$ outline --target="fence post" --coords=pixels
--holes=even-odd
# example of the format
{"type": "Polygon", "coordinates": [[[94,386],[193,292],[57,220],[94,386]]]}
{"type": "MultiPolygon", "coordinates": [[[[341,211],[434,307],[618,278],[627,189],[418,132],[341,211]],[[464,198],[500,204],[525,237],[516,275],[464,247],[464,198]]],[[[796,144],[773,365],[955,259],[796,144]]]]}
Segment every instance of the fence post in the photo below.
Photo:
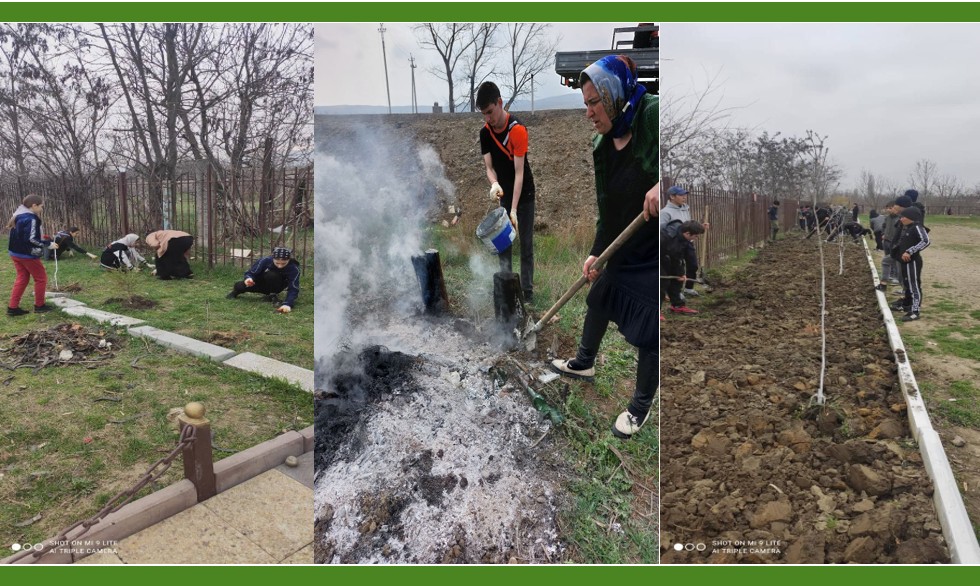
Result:
{"type": "Polygon", "coordinates": [[[213,465],[210,422],[205,417],[205,408],[200,402],[190,402],[184,408],[184,413],[178,416],[181,432],[188,425],[194,426],[196,430],[196,440],[183,449],[184,477],[192,481],[197,491],[197,499],[200,503],[216,494],[216,480],[213,465]]]}
{"type": "Polygon", "coordinates": [[[127,201],[127,189],[126,172],[119,172],[118,179],[119,193],[121,205],[121,213],[123,225],[122,234],[129,234],[128,208],[127,201]]]}
{"type": "Polygon", "coordinates": [[[207,207],[206,211],[207,219],[207,230],[206,234],[208,250],[208,266],[209,270],[214,268],[215,261],[214,240],[214,210],[212,200],[212,194],[213,172],[211,164],[207,165],[206,182],[206,195],[207,207]]]}

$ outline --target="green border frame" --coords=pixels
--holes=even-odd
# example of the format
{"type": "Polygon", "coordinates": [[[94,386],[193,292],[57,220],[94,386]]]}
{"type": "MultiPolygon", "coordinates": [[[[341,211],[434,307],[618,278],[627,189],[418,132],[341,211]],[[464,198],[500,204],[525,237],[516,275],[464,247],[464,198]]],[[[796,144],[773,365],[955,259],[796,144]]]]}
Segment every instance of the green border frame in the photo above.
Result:
{"type": "MultiPolygon", "coordinates": [[[[980,4],[944,2],[874,3],[815,2],[805,3],[650,2],[608,3],[598,1],[551,3],[543,2],[495,3],[491,12],[490,3],[390,2],[367,3],[241,2],[74,3],[62,2],[3,2],[4,21],[86,22],[97,21],[191,22],[250,21],[337,22],[376,21],[461,20],[483,20],[493,11],[503,19],[557,22],[593,22],[613,19],[610,13],[615,10],[620,21],[624,10],[639,15],[637,21],[666,22],[663,35],[669,39],[669,22],[957,22],[980,21],[980,4]]],[[[794,583],[842,586],[888,580],[888,586],[940,579],[956,580],[956,584],[978,583],[980,567],[946,566],[919,567],[895,566],[826,567],[750,566],[639,566],[435,567],[427,566],[383,567],[242,566],[126,566],[124,570],[111,566],[0,566],[0,582],[7,585],[67,583],[100,585],[138,581],[141,586],[176,583],[189,580],[213,582],[233,580],[239,585],[316,581],[326,584],[397,581],[401,585],[429,585],[450,582],[469,585],[530,584],[541,586],[558,580],[564,585],[652,586],[667,583],[730,586],[794,583]]],[[[915,50],[915,39],[909,39],[909,50],[915,50]]]]}
{"type": "MultiPolygon", "coordinates": [[[[980,21],[980,4],[953,2],[745,2],[622,2],[615,4],[596,1],[590,2],[495,2],[494,7],[513,5],[499,12],[502,18],[559,22],[582,22],[611,20],[610,10],[614,5],[618,10],[615,20],[623,20],[624,8],[639,15],[638,20],[661,22],[844,22],[852,21],[921,22],[980,21]]],[[[390,21],[417,21],[425,18],[484,20],[490,11],[487,2],[201,2],[49,2],[3,2],[3,16],[5,20],[43,21],[47,22],[104,20],[125,21],[214,21],[259,20],[305,22],[338,22],[375,21],[379,15],[390,21]]]]}

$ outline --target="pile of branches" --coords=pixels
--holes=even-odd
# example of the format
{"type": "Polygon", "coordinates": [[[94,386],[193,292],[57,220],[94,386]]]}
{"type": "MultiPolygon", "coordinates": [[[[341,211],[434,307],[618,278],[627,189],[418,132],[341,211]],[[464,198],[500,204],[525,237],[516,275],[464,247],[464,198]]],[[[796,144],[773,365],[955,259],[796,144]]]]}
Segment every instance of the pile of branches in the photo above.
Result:
{"type": "Polygon", "coordinates": [[[34,330],[12,338],[0,350],[0,366],[8,370],[14,370],[18,368],[33,368],[35,371],[48,366],[65,366],[71,364],[80,364],[95,365],[104,363],[113,357],[118,345],[118,339],[101,331],[88,331],[82,324],[72,323],[62,323],[45,330],[34,330]]]}

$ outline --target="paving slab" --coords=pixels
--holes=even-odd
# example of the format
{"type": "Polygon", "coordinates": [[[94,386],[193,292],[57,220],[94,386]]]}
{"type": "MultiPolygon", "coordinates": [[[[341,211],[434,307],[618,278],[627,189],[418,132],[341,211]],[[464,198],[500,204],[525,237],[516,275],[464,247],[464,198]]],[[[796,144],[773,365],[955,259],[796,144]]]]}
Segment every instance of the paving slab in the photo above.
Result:
{"type": "Polygon", "coordinates": [[[313,491],[277,470],[270,470],[245,483],[238,485],[203,502],[203,506],[223,520],[225,524],[241,533],[264,550],[278,562],[286,559],[313,541],[313,491]]]}
{"type": "Polygon", "coordinates": [[[67,314],[78,317],[87,317],[95,320],[101,323],[109,323],[110,325],[126,327],[139,325],[145,323],[145,321],[130,317],[103,311],[83,305],[79,306],[65,307],[62,310],[67,314]]]}
{"type": "Polygon", "coordinates": [[[285,464],[279,464],[275,469],[312,490],[314,487],[314,451],[308,451],[297,457],[297,466],[291,467],[285,464]]]}
{"type": "MultiPolygon", "coordinates": [[[[121,541],[117,547],[117,555],[125,564],[274,564],[277,560],[251,540],[247,538],[239,531],[229,526],[226,521],[205,506],[196,506],[169,518],[139,533],[121,541]]],[[[312,532],[312,524],[308,518],[307,522],[312,532]]]]}
{"type": "Polygon", "coordinates": [[[314,562],[313,544],[311,543],[302,549],[281,562],[283,564],[301,564],[312,565],[314,562]]]}
{"type": "Polygon", "coordinates": [[[67,293],[62,292],[58,292],[46,291],[45,294],[46,299],[63,298],[67,297],[67,293]]]}
{"type": "Polygon", "coordinates": [[[128,328],[130,334],[139,337],[144,337],[164,346],[171,348],[177,351],[209,359],[218,362],[223,362],[234,356],[235,352],[226,348],[181,335],[148,326],[140,326],[128,328]]]}
{"type": "Polygon", "coordinates": [[[308,392],[312,393],[314,389],[314,374],[312,370],[303,368],[249,352],[244,352],[224,361],[224,364],[261,375],[266,377],[283,379],[291,383],[296,384],[308,392]]]}
{"type": "Polygon", "coordinates": [[[62,308],[75,307],[83,307],[87,304],[70,298],[64,297],[57,297],[53,298],[49,295],[46,301],[52,305],[62,308]]]}

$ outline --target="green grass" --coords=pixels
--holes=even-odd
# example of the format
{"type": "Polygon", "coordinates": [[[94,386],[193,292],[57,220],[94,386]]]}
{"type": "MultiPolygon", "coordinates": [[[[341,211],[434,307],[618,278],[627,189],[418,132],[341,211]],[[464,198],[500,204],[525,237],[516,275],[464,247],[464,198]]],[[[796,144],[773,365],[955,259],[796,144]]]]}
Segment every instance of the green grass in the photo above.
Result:
{"type": "MultiPolygon", "coordinates": [[[[565,419],[560,427],[562,451],[572,473],[567,485],[575,506],[560,515],[561,538],[571,545],[573,561],[592,563],[657,563],[659,550],[656,503],[651,510],[651,490],[658,486],[658,408],[655,403],[650,419],[639,434],[626,443],[614,438],[609,427],[627,403],[635,386],[636,352],[612,326],[603,341],[595,385],[571,380],[565,401],[553,401],[565,419]]],[[[473,235],[457,229],[434,228],[429,235],[429,245],[439,250],[452,312],[483,320],[493,315],[492,274],[498,270],[497,259],[485,252],[473,235]]],[[[593,232],[584,227],[566,234],[535,234],[535,300],[531,307],[538,318],[581,276],[581,266],[591,248],[593,232]]],[[[558,323],[546,327],[538,336],[538,349],[549,347],[557,334],[563,349],[577,346],[586,309],[584,289],[560,310],[558,323]]],[[[514,269],[520,266],[515,250],[514,269]]]]}
{"type": "Polygon", "coordinates": [[[937,343],[939,349],[942,353],[951,354],[964,359],[975,360],[980,356],[980,326],[966,327],[953,325],[951,326],[938,326],[928,333],[928,337],[937,343]]]}
{"type": "Polygon", "coordinates": [[[928,214],[924,222],[928,226],[940,225],[945,226],[963,226],[975,228],[980,228],[980,216],[949,216],[928,214]]]}
{"type": "MultiPolygon", "coordinates": [[[[97,511],[108,499],[129,486],[175,444],[177,431],[167,414],[193,400],[203,401],[212,424],[215,446],[238,452],[277,436],[285,430],[305,428],[313,423],[313,409],[309,394],[283,382],[264,379],[247,372],[170,351],[110,327],[56,312],[0,320],[0,369],[0,546],[16,542],[36,542],[97,511]],[[40,369],[10,367],[22,361],[12,339],[30,331],[45,330],[63,322],[80,323],[89,334],[112,340],[116,354],[97,364],[50,365],[40,369]],[[24,527],[14,526],[40,513],[43,519],[24,527]],[[110,396],[117,401],[96,401],[110,396]]],[[[152,325],[192,335],[232,328],[253,336],[236,345],[237,350],[247,349],[312,367],[312,294],[289,316],[274,315],[269,306],[243,299],[232,301],[219,297],[237,274],[231,270],[207,272],[196,266],[198,278],[185,282],[159,281],[144,273],[115,277],[76,257],[59,263],[59,283],[77,282],[83,289],[71,296],[94,307],[111,311],[115,308],[104,300],[122,294],[127,287],[161,304],[153,310],[119,312],[145,319],[152,325]],[[280,332],[278,336],[258,336],[263,330],[280,332]],[[209,326],[204,306],[211,305],[209,326]],[[129,279],[125,284],[112,279],[129,279]]],[[[179,460],[155,486],[142,491],[146,495],[183,477],[179,460]]],[[[231,452],[217,451],[214,459],[226,458],[231,452]]],[[[47,265],[53,289],[53,265],[47,265]]],[[[22,304],[30,304],[30,292],[22,304]]]]}
{"type": "MultiPolygon", "coordinates": [[[[241,279],[243,271],[233,267],[219,266],[209,271],[201,263],[191,262],[196,278],[188,280],[158,280],[145,271],[138,273],[117,272],[101,269],[96,262],[78,256],[58,262],[58,284],[61,288],[80,287],[77,292],[68,292],[69,296],[94,308],[144,320],[151,326],[217,344],[239,352],[251,352],[307,368],[313,369],[313,276],[311,270],[301,277],[300,293],[292,313],[285,315],[276,313],[270,303],[263,301],[261,295],[245,294],[234,300],[224,299],[234,282],[241,279]],[[130,298],[134,294],[154,301],[156,306],[149,309],[131,309],[109,300],[130,298]]],[[[55,266],[52,261],[47,266],[50,291],[54,289],[55,266]]]]}

